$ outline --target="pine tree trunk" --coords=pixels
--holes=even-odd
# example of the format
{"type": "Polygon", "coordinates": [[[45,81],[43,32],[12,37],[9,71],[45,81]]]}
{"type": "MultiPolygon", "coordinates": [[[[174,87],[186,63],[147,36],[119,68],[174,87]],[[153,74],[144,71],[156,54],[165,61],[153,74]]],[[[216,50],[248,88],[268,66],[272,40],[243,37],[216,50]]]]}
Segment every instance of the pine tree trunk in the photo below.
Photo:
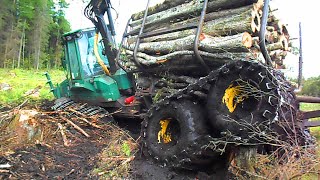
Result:
{"type": "Polygon", "coordinates": [[[25,34],[25,29],[26,19],[24,22],[22,36],[21,34],[20,44],[18,57],[17,68],[20,68],[21,60],[21,53],[24,53],[22,52],[23,46],[23,42],[25,34]]]}
{"type": "Polygon", "coordinates": [[[26,40],[25,35],[23,39],[22,52],[22,64],[24,67],[25,63],[25,48],[26,40]]]}
{"type": "Polygon", "coordinates": [[[38,42],[37,57],[37,65],[36,69],[39,70],[40,65],[40,61],[41,47],[41,30],[39,34],[40,34],[39,42],[38,42]]]}
{"type": "Polygon", "coordinates": [[[12,62],[12,69],[16,68],[15,67],[15,57],[13,57],[12,62]]]}
{"type": "MultiPolygon", "coordinates": [[[[168,9],[173,7],[192,1],[190,0],[173,0],[175,1],[169,0],[167,0],[163,2],[163,3],[155,5],[156,6],[150,7],[148,9],[148,15],[151,15],[168,9]]],[[[145,11],[144,9],[143,11],[141,11],[132,15],[132,20],[137,20],[143,18],[145,11]]]]}
{"type": "Polygon", "coordinates": [[[7,55],[8,49],[8,45],[6,42],[5,48],[4,57],[3,68],[6,68],[7,55]]]}
{"type": "Polygon", "coordinates": [[[24,33],[23,35],[23,32],[20,40],[19,52],[18,57],[17,68],[20,68],[21,58],[22,48],[23,44],[22,46],[23,40],[24,33]]]}
{"type": "Polygon", "coordinates": [[[6,41],[5,49],[4,60],[4,68],[6,68],[6,64],[5,66],[7,59],[7,57],[9,52],[7,51],[9,51],[9,47],[8,47],[10,43],[9,41],[11,41],[13,36],[14,25],[12,21],[11,24],[10,39],[9,37],[6,41]]]}
{"type": "MultiPolygon", "coordinates": [[[[191,1],[191,2],[174,7],[170,9],[148,16],[146,20],[146,24],[152,24],[159,23],[172,20],[184,18],[187,19],[191,17],[198,16],[199,16],[203,7],[203,2],[197,1],[191,1]]],[[[236,8],[252,4],[256,2],[258,0],[216,0],[212,1],[209,1],[208,4],[207,9],[207,13],[225,9],[229,9],[236,8]]],[[[142,18],[131,23],[130,22],[131,27],[136,26],[142,24],[142,18]]]]}
{"type": "MultiPolygon", "coordinates": [[[[199,50],[206,51],[211,53],[224,52],[248,52],[248,48],[252,47],[252,38],[250,34],[247,32],[231,36],[221,37],[212,37],[208,35],[201,34],[199,46],[199,50]]],[[[179,39],[168,41],[155,42],[143,43],[140,44],[138,50],[139,52],[143,52],[149,54],[166,54],[177,51],[189,50],[193,50],[195,35],[191,35],[186,37],[179,39]]],[[[126,48],[133,51],[135,43],[126,48]]]]}
{"type": "MultiPolygon", "coordinates": [[[[215,36],[225,36],[232,35],[244,32],[247,32],[252,33],[256,31],[255,27],[257,26],[254,20],[256,17],[255,18],[255,13],[252,13],[252,9],[250,9],[243,12],[244,13],[229,16],[220,18],[215,20],[209,21],[204,24],[202,32],[208,35],[215,36]]],[[[151,37],[140,40],[142,42],[167,41],[182,38],[191,35],[195,34],[196,30],[197,29],[192,29],[188,30],[180,31],[177,32],[161,35],[151,37]]],[[[128,43],[132,43],[136,41],[137,36],[131,37],[133,38],[128,39],[128,43]]],[[[175,24],[167,28],[175,28],[177,25],[176,26],[175,24]]]]}
{"type": "MultiPolygon", "coordinates": [[[[251,5],[247,6],[234,9],[229,9],[215,12],[209,13],[208,12],[205,16],[204,22],[206,22],[221,18],[226,18],[235,15],[240,15],[247,11],[252,10],[253,10],[253,6],[251,5]]],[[[198,23],[199,19],[199,17],[195,17],[195,18],[188,19],[180,22],[174,23],[168,22],[164,22],[160,24],[154,24],[156,25],[151,24],[147,25],[144,26],[144,29],[143,33],[161,29],[165,29],[177,27],[184,25],[186,25],[192,23],[198,23]]],[[[136,26],[131,29],[129,33],[131,35],[136,35],[139,33],[140,29],[140,25],[138,26],[136,26]]]]}
{"type": "MultiPolygon", "coordinates": [[[[193,54],[194,56],[194,51],[190,51],[187,50],[183,51],[177,51],[161,56],[152,56],[141,52],[137,53],[138,61],[142,64],[146,65],[161,64],[166,63],[170,61],[178,61],[182,60],[182,61],[194,59],[193,54]],[[185,57],[188,56],[187,58],[185,57]]],[[[200,51],[200,55],[205,58],[209,61],[218,61],[216,62],[229,61],[239,60],[243,59],[250,60],[256,59],[255,54],[253,53],[240,52],[240,53],[235,52],[215,53],[209,53],[204,51],[200,51]]],[[[128,57],[133,58],[133,51],[127,50],[125,50],[125,53],[128,57]]]]}

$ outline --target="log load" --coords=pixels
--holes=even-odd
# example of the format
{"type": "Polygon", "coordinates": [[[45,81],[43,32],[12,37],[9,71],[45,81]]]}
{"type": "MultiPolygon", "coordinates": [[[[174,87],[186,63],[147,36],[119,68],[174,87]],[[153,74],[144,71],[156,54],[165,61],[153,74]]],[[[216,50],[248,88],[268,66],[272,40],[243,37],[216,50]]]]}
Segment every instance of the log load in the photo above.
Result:
{"type": "MultiPolygon", "coordinates": [[[[250,31],[255,32],[260,23],[260,18],[258,13],[252,9],[252,5],[241,7],[240,8],[224,10],[216,12],[207,13],[204,20],[206,22],[204,25],[205,27],[203,28],[205,33],[218,35],[229,34],[231,33],[227,33],[228,30],[241,32],[242,31],[250,31]],[[220,32],[215,32],[220,26],[220,32]],[[241,23],[245,23],[242,26],[241,23]],[[243,28],[240,31],[239,28],[243,28]],[[240,24],[240,27],[236,27],[239,26],[240,24]],[[242,27],[245,26],[245,28],[242,27]]],[[[144,26],[144,32],[148,32],[156,30],[163,29],[173,28],[192,23],[197,23],[200,18],[196,17],[192,18],[186,20],[174,23],[168,22],[160,23],[162,24],[148,25],[148,24],[144,26]]],[[[140,30],[140,26],[133,26],[130,32],[130,35],[137,35],[140,30]]]]}
{"type": "MultiPolygon", "coordinates": [[[[204,51],[213,53],[229,51],[234,52],[248,52],[248,48],[252,47],[252,39],[250,34],[246,32],[242,33],[231,36],[213,37],[206,34],[201,34],[200,37],[199,49],[204,51]]],[[[195,35],[191,35],[186,37],[178,39],[166,41],[154,42],[140,43],[138,50],[140,52],[144,52],[148,54],[167,54],[171,52],[186,50],[192,50],[194,42],[195,35]]],[[[133,50],[135,46],[134,42],[126,49],[133,50]]]]}
{"type": "MultiPolygon", "coordinates": [[[[170,1],[166,0],[164,2],[148,8],[148,15],[143,29],[143,33],[153,33],[180,28],[188,25],[192,27],[151,36],[141,38],[139,35],[144,15],[144,11],[139,12],[132,15],[131,19],[124,43],[121,48],[121,58],[117,61],[128,70],[140,71],[133,59],[134,49],[138,39],[140,44],[137,48],[136,61],[145,69],[150,69],[158,80],[166,78],[171,86],[162,91],[169,93],[172,88],[178,89],[185,86],[186,81],[183,85],[171,83],[181,83],[170,77],[176,76],[182,76],[195,79],[204,75],[201,71],[202,67],[199,63],[194,54],[194,45],[198,23],[203,6],[203,1],[181,0],[170,1]]],[[[209,0],[199,40],[199,53],[207,65],[212,69],[218,68],[226,62],[244,59],[249,60],[264,61],[259,45],[259,39],[258,35],[260,30],[263,5],[263,0],[209,0]]],[[[290,36],[285,25],[272,13],[278,10],[274,7],[269,9],[269,14],[265,37],[267,47],[275,68],[283,67],[283,61],[290,47],[290,36]]]]}
{"type": "MultiPolygon", "coordinates": [[[[185,4],[181,4],[174,7],[159,12],[155,14],[149,15],[146,20],[147,24],[152,24],[159,23],[176,19],[176,18],[181,19],[185,19],[196,16],[199,16],[203,7],[203,2],[199,1],[192,1],[190,2],[185,4]]],[[[212,12],[217,11],[223,9],[231,9],[252,4],[257,1],[255,0],[212,0],[208,2],[207,8],[207,12],[212,12]]],[[[135,21],[131,22],[131,26],[141,25],[142,23],[142,18],[135,21]]]]}

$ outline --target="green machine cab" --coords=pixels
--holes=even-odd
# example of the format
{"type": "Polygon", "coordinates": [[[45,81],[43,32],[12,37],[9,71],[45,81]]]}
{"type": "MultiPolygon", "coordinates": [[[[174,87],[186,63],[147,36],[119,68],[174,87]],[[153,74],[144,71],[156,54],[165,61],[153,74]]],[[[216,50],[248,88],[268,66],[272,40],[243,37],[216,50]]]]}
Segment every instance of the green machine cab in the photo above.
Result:
{"type": "Polygon", "coordinates": [[[120,99],[122,91],[129,91],[132,87],[131,83],[127,76],[126,72],[120,68],[116,69],[115,73],[107,75],[102,66],[110,67],[108,58],[101,53],[104,47],[103,43],[95,41],[96,30],[93,28],[89,28],[91,29],[76,30],[63,35],[64,45],[64,57],[62,61],[62,64],[66,72],[66,79],[55,87],[52,84],[49,74],[46,74],[51,90],[56,98],[67,97],[73,100],[78,101],[87,102],[104,106],[109,102],[114,102],[120,99]],[[95,44],[98,50],[96,54],[94,48],[95,44]],[[99,58],[103,64],[99,63],[99,58]]]}

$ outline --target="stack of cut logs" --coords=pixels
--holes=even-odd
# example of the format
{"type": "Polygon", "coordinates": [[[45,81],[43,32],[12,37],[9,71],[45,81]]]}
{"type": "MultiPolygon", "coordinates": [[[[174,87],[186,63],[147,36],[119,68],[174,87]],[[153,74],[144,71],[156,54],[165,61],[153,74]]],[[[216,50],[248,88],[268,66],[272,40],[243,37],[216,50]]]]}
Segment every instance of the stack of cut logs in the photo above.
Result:
{"type": "MultiPolygon", "coordinates": [[[[259,40],[260,23],[262,14],[263,4],[263,0],[209,0],[202,30],[199,40],[199,50],[200,54],[206,63],[213,69],[218,67],[227,62],[242,59],[264,61],[258,44],[259,40]]],[[[137,61],[146,69],[151,68],[155,69],[159,66],[169,68],[175,66],[179,69],[186,67],[181,65],[189,65],[200,66],[194,55],[194,41],[197,28],[194,28],[140,39],[140,45],[138,46],[137,61]]],[[[165,0],[164,2],[148,9],[148,14],[144,28],[142,33],[155,32],[161,30],[176,28],[191,24],[198,24],[200,15],[203,7],[203,1],[199,0],[165,0]]],[[[272,13],[275,9],[269,9],[269,14],[266,35],[265,33],[267,47],[275,68],[283,68],[283,60],[287,54],[289,35],[285,25],[280,22],[272,13]]],[[[122,56],[120,63],[125,67],[132,70],[138,68],[133,61],[133,53],[144,15],[144,11],[140,12],[132,15],[132,19],[126,42],[122,47],[122,56]]]]}

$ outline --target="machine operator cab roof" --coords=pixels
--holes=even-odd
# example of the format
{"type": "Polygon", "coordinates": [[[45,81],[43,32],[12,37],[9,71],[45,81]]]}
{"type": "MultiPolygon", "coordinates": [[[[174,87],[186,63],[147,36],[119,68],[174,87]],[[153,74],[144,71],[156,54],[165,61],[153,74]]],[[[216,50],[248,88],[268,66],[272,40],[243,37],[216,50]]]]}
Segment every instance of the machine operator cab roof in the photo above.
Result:
{"type": "MultiPolygon", "coordinates": [[[[63,36],[63,40],[65,48],[65,52],[64,59],[62,63],[68,73],[70,70],[70,75],[71,79],[81,79],[95,76],[105,73],[101,67],[98,63],[96,56],[94,54],[94,44],[95,28],[89,28],[87,29],[82,29],[66,33],[63,36]]],[[[109,67],[109,63],[107,57],[102,54],[103,47],[103,43],[99,40],[98,45],[98,49],[100,56],[103,61],[105,65],[109,67]]],[[[101,38],[100,34],[98,39],[102,39],[101,38]]]]}

